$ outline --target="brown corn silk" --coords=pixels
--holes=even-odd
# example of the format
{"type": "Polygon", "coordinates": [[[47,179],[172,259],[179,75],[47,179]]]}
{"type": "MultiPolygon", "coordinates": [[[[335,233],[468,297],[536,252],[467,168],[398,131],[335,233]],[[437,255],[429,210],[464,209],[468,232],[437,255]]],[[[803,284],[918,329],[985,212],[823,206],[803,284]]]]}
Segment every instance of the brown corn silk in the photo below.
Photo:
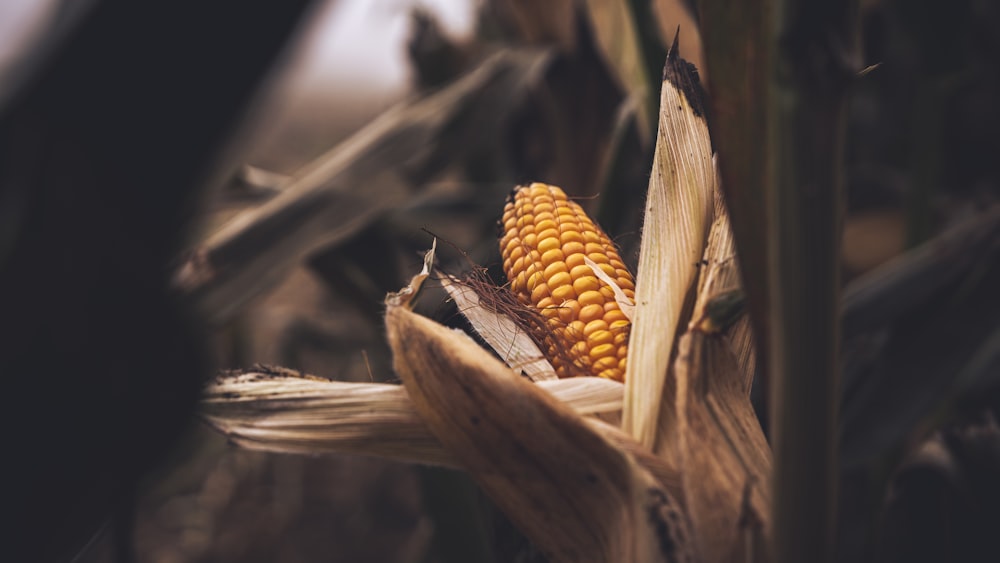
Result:
{"type": "Polygon", "coordinates": [[[569,200],[561,188],[540,183],[516,187],[504,208],[500,249],[511,292],[523,303],[539,311],[561,346],[549,348],[550,356],[557,375],[564,377],[583,373],[620,381],[624,380],[629,333],[631,322],[616,298],[614,289],[593,270],[600,269],[608,280],[613,281],[630,301],[634,298],[634,281],[610,239],[586,214],[578,204],[569,200]]]}

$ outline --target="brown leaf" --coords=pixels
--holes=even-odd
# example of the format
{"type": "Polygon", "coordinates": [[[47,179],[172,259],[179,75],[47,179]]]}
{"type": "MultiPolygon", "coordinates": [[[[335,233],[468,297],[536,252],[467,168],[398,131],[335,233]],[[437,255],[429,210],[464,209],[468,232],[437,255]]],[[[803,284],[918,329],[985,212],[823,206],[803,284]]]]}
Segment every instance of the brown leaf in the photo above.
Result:
{"type": "Polygon", "coordinates": [[[390,344],[394,352],[394,365],[422,419],[442,444],[462,464],[504,512],[552,561],[594,562],[617,561],[694,561],[695,554],[685,516],[678,502],[635,460],[591,428],[583,418],[496,360],[467,337],[401,307],[389,307],[386,318],[390,344]]]}

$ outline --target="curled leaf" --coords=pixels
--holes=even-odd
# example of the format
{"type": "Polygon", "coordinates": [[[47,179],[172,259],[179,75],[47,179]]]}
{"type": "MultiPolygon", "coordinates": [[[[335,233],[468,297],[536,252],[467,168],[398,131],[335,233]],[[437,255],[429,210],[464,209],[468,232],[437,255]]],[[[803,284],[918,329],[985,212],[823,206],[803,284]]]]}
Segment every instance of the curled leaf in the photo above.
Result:
{"type": "Polygon", "coordinates": [[[396,370],[428,428],[511,519],[552,561],[694,561],[695,553],[685,515],[676,499],[628,453],[617,447],[573,411],[496,360],[467,337],[401,307],[389,307],[385,319],[396,370]]]}

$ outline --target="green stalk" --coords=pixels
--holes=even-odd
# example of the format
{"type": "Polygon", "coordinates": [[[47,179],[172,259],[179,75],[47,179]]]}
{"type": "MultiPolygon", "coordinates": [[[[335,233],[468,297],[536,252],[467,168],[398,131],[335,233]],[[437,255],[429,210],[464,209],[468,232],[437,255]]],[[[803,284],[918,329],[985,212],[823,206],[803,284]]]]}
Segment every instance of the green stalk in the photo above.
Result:
{"type": "Polygon", "coordinates": [[[765,197],[773,221],[768,233],[770,303],[769,308],[770,327],[769,358],[772,442],[774,452],[773,559],[776,563],[832,561],[835,516],[837,384],[838,380],[840,275],[839,260],[844,188],[844,145],[848,91],[853,77],[857,0],[774,0],[770,45],[774,48],[770,76],[768,134],[771,179],[765,197]]]}

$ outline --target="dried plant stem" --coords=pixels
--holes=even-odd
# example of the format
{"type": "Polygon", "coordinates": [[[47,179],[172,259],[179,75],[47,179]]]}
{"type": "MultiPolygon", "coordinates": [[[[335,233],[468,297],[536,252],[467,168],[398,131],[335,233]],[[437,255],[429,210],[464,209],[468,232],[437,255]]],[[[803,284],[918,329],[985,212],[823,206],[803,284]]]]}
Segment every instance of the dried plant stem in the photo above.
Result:
{"type": "Polygon", "coordinates": [[[839,247],[842,213],[844,137],[848,87],[854,74],[848,55],[853,52],[856,0],[818,0],[810,3],[776,0],[770,42],[774,49],[770,89],[769,151],[773,176],[765,196],[772,220],[768,233],[770,260],[770,341],[771,423],[774,452],[774,562],[831,561],[833,556],[836,471],[836,423],[839,359],[839,247]]]}
{"type": "Polygon", "coordinates": [[[492,139],[531,85],[536,83],[552,57],[546,51],[502,51],[483,62],[479,67],[447,87],[427,97],[402,102],[296,173],[290,183],[264,205],[245,211],[199,244],[175,274],[175,286],[196,304],[211,323],[224,324],[247,302],[279,282],[289,270],[315,251],[346,239],[382,214],[409,201],[426,189],[425,180],[441,172],[447,165],[492,139]]]}

